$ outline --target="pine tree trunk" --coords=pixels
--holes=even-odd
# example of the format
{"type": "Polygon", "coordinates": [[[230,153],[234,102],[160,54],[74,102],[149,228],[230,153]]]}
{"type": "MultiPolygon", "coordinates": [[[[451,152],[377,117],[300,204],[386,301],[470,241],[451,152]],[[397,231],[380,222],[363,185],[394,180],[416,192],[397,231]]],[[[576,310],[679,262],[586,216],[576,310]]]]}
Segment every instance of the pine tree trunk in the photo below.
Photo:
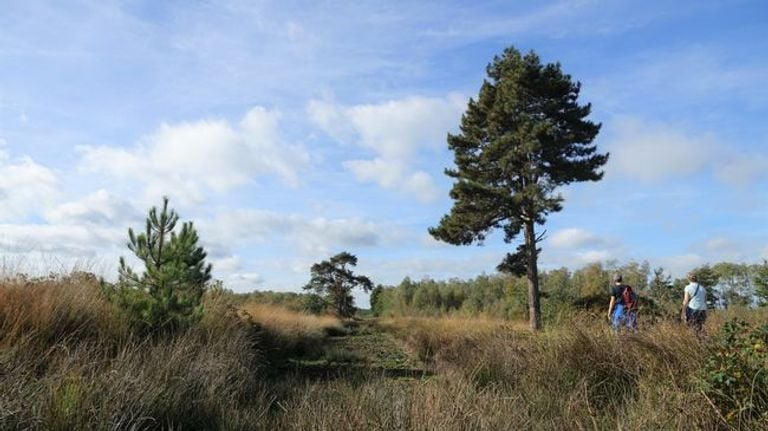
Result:
{"type": "Polygon", "coordinates": [[[529,307],[529,323],[531,331],[536,331],[541,329],[541,317],[539,295],[539,287],[537,263],[536,240],[534,223],[532,220],[525,223],[525,237],[527,252],[527,266],[526,264],[529,293],[528,297],[529,307]]]}

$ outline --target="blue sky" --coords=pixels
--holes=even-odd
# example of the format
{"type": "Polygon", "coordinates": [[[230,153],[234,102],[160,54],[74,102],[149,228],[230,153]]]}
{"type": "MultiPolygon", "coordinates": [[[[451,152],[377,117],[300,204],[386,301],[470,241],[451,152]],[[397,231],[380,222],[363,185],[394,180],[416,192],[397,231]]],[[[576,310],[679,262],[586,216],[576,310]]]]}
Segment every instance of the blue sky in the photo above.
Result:
{"type": "Polygon", "coordinates": [[[451,182],[441,172],[453,162],[445,142],[446,132],[455,131],[468,98],[477,94],[488,62],[507,46],[536,51],[546,63],[557,61],[583,85],[581,101],[593,103],[593,120],[604,124],[596,144],[612,154],[603,181],[565,187],[565,210],[550,217],[541,262],[544,269],[607,260],[645,260],[679,275],[696,265],[724,260],[754,262],[768,257],[768,84],[768,6],[759,1],[368,2],[126,1],[4,1],[0,15],[0,245],[5,267],[44,271],[83,265],[113,278],[119,254],[126,255],[126,227],[140,227],[146,210],[167,194],[184,220],[194,220],[214,264],[215,275],[237,291],[257,289],[296,290],[308,280],[310,265],[344,249],[360,257],[359,269],[378,283],[397,283],[404,277],[464,278],[491,272],[510,247],[494,234],[483,247],[455,247],[435,242],[425,233],[452,205],[447,195],[451,182]]]}

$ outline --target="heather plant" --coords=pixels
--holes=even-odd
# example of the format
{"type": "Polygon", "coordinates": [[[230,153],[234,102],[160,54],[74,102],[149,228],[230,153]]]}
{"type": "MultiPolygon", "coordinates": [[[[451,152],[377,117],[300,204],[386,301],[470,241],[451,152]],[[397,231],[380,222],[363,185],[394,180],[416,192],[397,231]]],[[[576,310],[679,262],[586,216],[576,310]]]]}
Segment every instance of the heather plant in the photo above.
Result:
{"type": "Polygon", "coordinates": [[[168,198],[164,198],[162,210],[158,213],[156,206],[150,209],[146,222],[145,232],[137,234],[130,227],[128,247],[144,265],[144,271],[140,274],[134,271],[121,256],[118,282],[113,285],[104,283],[104,288],[108,297],[125,310],[133,324],[140,329],[149,332],[161,330],[171,330],[189,326],[201,319],[203,311],[202,298],[211,277],[211,265],[206,263],[206,252],[198,243],[199,237],[191,222],[185,222],[177,232],[176,228],[179,218],[175,211],[168,208],[168,198]]]}

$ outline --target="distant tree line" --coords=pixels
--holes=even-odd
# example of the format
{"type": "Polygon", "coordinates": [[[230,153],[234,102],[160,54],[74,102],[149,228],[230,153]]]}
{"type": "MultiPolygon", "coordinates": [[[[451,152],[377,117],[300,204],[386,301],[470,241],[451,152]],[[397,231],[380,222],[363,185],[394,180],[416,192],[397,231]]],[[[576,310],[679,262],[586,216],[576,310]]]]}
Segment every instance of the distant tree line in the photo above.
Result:
{"type": "MultiPolygon", "coordinates": [[[[426,279],[415,281],[407,277],[397,286],[377,286],[371,293],[371,309],[376,316],[401,316],[405,315],[428,316],[448,315],[483,316],[513,319],[527,319],[529,310],[527,291],[528,285],[526,277],[504,274],[478,276],[468,280],[452,279],[445,281],[426,279]]],[[[679,311],[683,288],[688,283],[684,278],[674,279],[662,268],[652,269],[648,262],[631,262],[624,265],[609,262],[589,264],[575,271],[563,268],[540,272],[539,276],[542,293],[542,311],[545,319],[567,308],[605,307],[612,274],[619,272],[623,275],[625,283],[631,285],[643,298],[647,309],[657,314],[675,316],[679,311]]],[[[768,305],[768,261],[757,264],[743,264],[724,262],[693,269],[702,285],[708,288],[710,307],[715,308],[726,308],[733,305],[749,307],[768,305]]]]}

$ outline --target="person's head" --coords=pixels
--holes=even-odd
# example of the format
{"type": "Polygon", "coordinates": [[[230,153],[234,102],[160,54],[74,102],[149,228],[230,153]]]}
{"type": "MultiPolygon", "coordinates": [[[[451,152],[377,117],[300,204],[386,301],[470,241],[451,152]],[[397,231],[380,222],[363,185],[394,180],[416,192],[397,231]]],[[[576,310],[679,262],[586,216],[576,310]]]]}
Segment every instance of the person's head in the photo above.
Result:
{"type": "Polygon", "coordinates": [[[616,273],[613,278],[614,282],[614,283],[619,284],[623,282],[623,279],[622,274],[618,273],[616,273]]]}
{"type": "Polygon", "coordinates": [[[696,274],[692,272],[687,275],[687,279],[691,282],[697,282],[698,280],[698,278],[696,274]]]}

